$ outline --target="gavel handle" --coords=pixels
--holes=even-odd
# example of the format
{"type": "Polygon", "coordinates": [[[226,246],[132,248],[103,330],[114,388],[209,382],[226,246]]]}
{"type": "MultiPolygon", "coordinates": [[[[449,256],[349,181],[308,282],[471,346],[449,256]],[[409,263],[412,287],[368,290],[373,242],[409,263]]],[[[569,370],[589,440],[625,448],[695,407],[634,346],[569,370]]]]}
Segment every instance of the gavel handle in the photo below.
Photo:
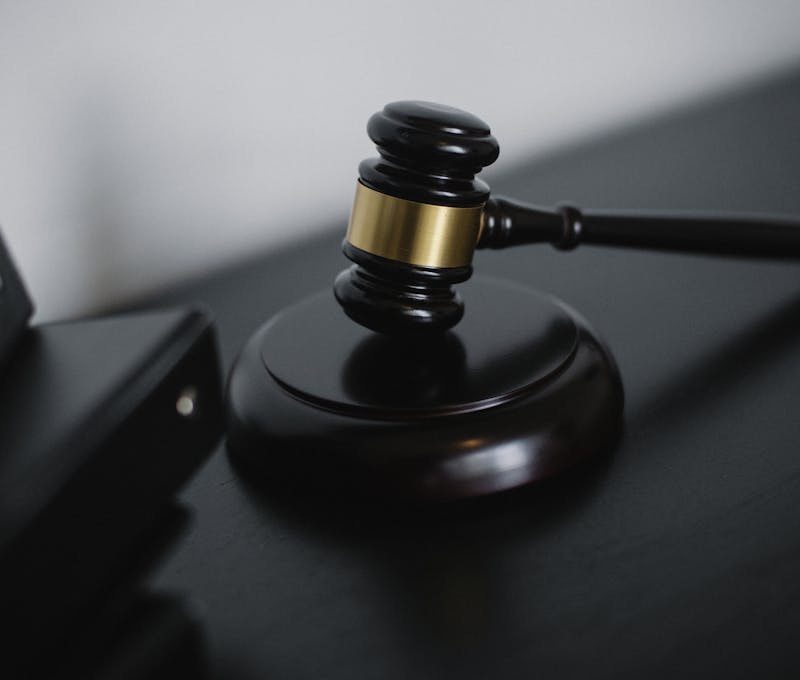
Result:
{"type": "Polygon", "coordinates": [[[500,248],[531,243],[550,243],[559,249],[570,250],[582,243],[690,253],[700,253],[762,258],[792,259],[800,257],[800,221],[770,216],[748,215],[715,215],[668,213],[615,213],[591,210],[583,211],[575,207],[566,205],[553,209],[544,208],[497,196],[489,199],[485,209],[483,228],[476,248],[500,248]]]}

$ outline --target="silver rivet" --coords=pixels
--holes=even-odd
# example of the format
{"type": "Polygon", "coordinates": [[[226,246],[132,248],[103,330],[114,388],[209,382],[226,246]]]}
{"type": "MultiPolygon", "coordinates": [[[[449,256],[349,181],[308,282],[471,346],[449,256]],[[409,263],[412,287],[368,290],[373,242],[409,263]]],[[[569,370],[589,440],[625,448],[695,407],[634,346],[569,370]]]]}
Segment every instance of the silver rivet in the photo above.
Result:
{"type": "Polygon", "coordinates": [[[197,389],[193,386],[186,386],[180,393],[176,402],[176,409],[179,415],[185,417],[189,417],[193,415],[196,409],[197,403],[197,389]]]}

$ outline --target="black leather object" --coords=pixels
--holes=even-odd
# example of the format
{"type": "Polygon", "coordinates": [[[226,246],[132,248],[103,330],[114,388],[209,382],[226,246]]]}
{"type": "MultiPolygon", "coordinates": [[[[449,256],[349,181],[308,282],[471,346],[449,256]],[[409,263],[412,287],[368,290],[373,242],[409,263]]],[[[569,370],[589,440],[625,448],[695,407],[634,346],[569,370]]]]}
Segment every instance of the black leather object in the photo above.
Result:
{"type": "Polygon", "coordinates": [[[4,365],[17,345],[26,327],[33,310],[32,304],[21,278],[12,259],[9,251],[0,232],[0,380],[1,382],[4,365]]]}
{"type": "Polygon", "coordinates": [[[106,655],[104,640],[113,624],[126,610],[133,588],[176,535],[168,514],[175,493],[206,457],[221,433],[221,389],[214,333],[210,320],[202,313],[173,310],[49,324],[32,328],[14,353],[0,383],[0,610],[5,614],[3,667],[10,677],[61,676],[64,662],[78,668],[77,677],[85,677],[90,663],[106,655]],[[175,403],[188,385],[196,392],[194,415],[181,416],[175,403]],[[70,658],[77,648],[84,648],[83,658],[70,658]],[[107,625],[96,626],[101,617],[107,625]]]}

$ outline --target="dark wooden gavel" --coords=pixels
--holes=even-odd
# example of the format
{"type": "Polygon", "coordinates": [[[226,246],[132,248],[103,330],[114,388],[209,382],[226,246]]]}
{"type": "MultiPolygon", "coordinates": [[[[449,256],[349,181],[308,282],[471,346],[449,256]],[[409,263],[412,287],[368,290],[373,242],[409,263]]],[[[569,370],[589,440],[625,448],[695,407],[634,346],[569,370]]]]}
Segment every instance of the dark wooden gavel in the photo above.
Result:
{"type": "Polygon", "coordinates": [[[334,294],[349,317],[370,329],[394,335],[437,333],[456,325],[463,315],[464,304],[452,286],[471,277],[473,250],[546,242],[566,251],[583,243],[757,258],[800,258],[800,222],[768,216],[744,215],[637,214],[584,210],[568,205],[545,209],[491,194],[488,185],[474,176],[497,159],[500,149],[487,124],[471,114],[452,107],[417,101],[392,102],[370,118],[367,129],[381,156],[361,162],[356,195],[343,251],[355,264],[336,277],[334,294]]]}

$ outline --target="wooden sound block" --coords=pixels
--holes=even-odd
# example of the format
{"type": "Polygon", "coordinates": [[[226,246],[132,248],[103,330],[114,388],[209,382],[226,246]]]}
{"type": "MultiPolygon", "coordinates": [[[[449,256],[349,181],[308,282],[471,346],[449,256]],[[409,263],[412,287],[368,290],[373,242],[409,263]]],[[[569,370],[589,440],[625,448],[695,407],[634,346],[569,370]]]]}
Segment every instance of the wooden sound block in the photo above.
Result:
{"type": "Polygon", "coordinates": [[[623,390],[615,362],[583,318],[557,299],[502,280],[476,277],[461,288],[467,304],[463,322],[445,334],[428,339],[398,338],[373,333],[348,320],[328,290],[293,305],[269,320],[247,342],[231,370],[227,394],[229,453],[253,472],[356,493],[412,500],[447,500],[504,491],[565,471],[579,462],[612,448],[622,422],[623,390]]]}

